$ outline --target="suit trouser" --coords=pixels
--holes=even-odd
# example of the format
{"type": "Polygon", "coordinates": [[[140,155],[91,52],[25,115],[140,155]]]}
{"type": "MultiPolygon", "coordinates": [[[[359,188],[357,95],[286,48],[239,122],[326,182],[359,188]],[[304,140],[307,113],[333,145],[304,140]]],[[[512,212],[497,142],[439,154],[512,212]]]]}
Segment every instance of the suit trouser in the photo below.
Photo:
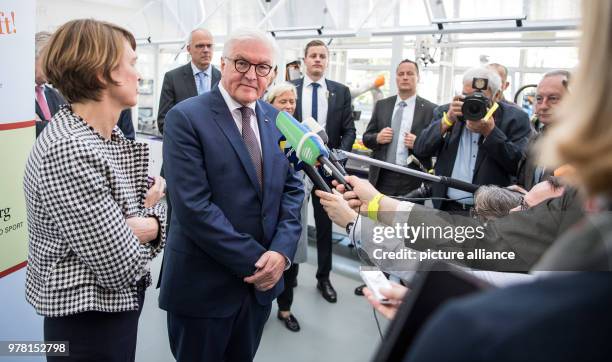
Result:
{"type": "Polygon", "coordinates": [[[313,189],[312,196],[313,208],[315,221],[317,248],[317,258],[318,264],[316,276],[317,280],[324,280],[328,279],[332,268],[332,222],[320,203],[319,197],[315,195],[313,189]]]}
{"type": "Polygon", "coordinates": [[[63,317],[44,317],[44,341],[69,341],[69,356],[65,357],[59,356],[48,356],[46,361],[51,362],[83,361],[90,362],[135,362],[138,322],[144,301],[145,288],[143,284],[138,296],[139,308],[133,311],[111,313],[94,311],[80,313],[63,317]]]}
{"type": "Polygon", "coordinates": [[[246,295],[238,311],[229,317],[215,318],[201,318],[181,315],[169,312],[167,314],[168,331],[171,351],[177,362],[200,361],[213,362],[217,361],[232,362],[239,362],[252,361],[258,348],[265,324],[270,314],[271,304],[263,306],[258,303],[253,292],[249,291],[246,295]]]}
{"type": "Polygon", "coordinates": [[[292,264],[289,269],[283,272],[284,284],[285,288],[281,294],[277,297],[277,301],[279,309],[279,311],[290,311],[293,300],[293,290],[296,284],[299,268],[299,264],[293,263],[292,264]]]}

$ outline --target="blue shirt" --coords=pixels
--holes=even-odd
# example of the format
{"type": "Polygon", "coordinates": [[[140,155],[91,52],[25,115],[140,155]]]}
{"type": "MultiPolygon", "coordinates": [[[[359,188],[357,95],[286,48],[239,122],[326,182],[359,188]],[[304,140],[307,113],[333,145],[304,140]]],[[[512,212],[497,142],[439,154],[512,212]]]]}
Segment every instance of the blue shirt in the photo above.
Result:
{"type": "MultiPolygon", "coordinates": [[[[478,142],[481,134],[471,132],[464,126],[458,148],[451,176],[453,178],[467,182],[472,183],[477,156],[479,148],[478,142]]],[[[448,198],[454,199],[463,204],[472,205],[474,204],[473,195],[474,194],[452,188],[448,188],[447,194],[448,198]]]]}

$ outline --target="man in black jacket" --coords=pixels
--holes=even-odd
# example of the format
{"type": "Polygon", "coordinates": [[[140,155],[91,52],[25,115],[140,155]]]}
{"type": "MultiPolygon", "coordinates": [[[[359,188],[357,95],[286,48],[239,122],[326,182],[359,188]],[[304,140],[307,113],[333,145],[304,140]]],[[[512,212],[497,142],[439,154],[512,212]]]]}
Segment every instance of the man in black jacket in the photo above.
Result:
{"type": "MultiPolygon", "coordinates": [[[[490,101],[490,105],[499,100],[501,80],[495,72],[486,68],[471,68],[463,76],[463,95],[454,97],[452,103],[437,107],[434,111],[434,121],[421,133],[421,137],[417,138],[414,149],[415,155],[420,158],[437,157],[435,168],[436,175],[447,176],[467,182],[482,185],[491,184],[501,186],[510,185],[512,176],[516,175],[518,164],[523,156],[531,130],[527,114],[515,107],[499,102],[499,107],[488,120],[477,120],[463,119],[462,108],[464,97],[475,93],[474,80],[485,79],[487,84],[484,94],[490,101]]],[[[467,214],[473,202],[473,195],[438,183],[432,183],[432,194],[433,198],[448,198],[453,201],[433,200],[434,207],[442,210],[467,214]]]]}
{"type": "MultiPolygon", "coordinates": [[[[410,162],[408,158],[413,153],[414,143],[424,129],[432,119],[434,109],[437,105],[417,95],[417,86],[419,79],[419,71],[417,63],[406,58],[400,62],[396,70],[396,81],[398,94],[378,101],[374,106],[371,119],[363,136],[364,145],[373,150],[372,158],[420,170],[414,161],[410,162]]],[[[369,166],[369,181],[383,194],[393,196],[404,195],[420,186],[422,180],[382,169],[375,166],[369,166]]],[[[431,168],[431,158],[419,160],[425,168],[431,168]]]]}
{"type": "Polygon", "coordinates": [[[160,98],[157,121],[159,131],[163,134],[163,128],[166,114],[173,106],[182,101],[208,91],[217,86],[221,76],[220,71],[210,64],[212,59],[214,46],[212,34],[207,29],[195,29],[190,33],[187,48],[192,60],[187,64],[167,72],[164,77],[160,98]]]}
{"type": "MultiPolygon", "coordinates": [[[[352,115],[350,91],[345,85],[326,79],[324,74],[328,64],[329,51],[325,43],[319,40],[313,40],[306,45],[304,62],[306,66],[306,73],[304,78],[293,81],[297,88],[298,96],[295,115],[299,122],[311,116],[324,127],[329,139],[327,146],[331,149],[351,150],[356,136],[356,132],[352,115]]],[[[318,281],[317,287],[328,302],[335,303],[337,299],[337,295],[329,279],[332,263],[332,245],[331,241],[332,223],[321,205],[318,197],[313,194],[313,206],[317,238],[317,245],[318,267],[316,276],[318,281]]]]}

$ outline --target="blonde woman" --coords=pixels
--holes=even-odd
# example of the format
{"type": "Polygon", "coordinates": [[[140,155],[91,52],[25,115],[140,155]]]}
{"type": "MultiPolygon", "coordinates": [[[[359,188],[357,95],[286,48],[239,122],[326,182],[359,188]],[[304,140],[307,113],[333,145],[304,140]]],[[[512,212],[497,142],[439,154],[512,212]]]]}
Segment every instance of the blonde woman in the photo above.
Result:
{"type": "MultiPolygon", "coordinates": [[[[301,210],[301,220],[302,230],[293,262],[290,268],[283,273],[285,289],[277,298],[277,302],[279,310],[277,317],[279,320],[283,321],[287,329],[294,332],[298,332],[300,328],[299,322],[291,312],[291,306],[293,302],[293,290],[297,283],[297,279],[299,268],[299,264],[307,261],[308,226],[308,216],[307,207],[312,187],[309,179],[304,176],[303,172],[300,172],[300,178],[304,181],[305,195],[301,210]]],[[[297,93],[295,86],[287,82],[282,82],[268,88],[265,100],[277,109],[281,110],[293,115],[296,109],[297,93]]]]}
{"type": "Polygon", "coordinates": [[[62,93],[69,104],[62,106],[37,140],[27,162],[24,182],[28,219],[29,243],[26,285],[26,299],[44,319],[44,340],[49,341],[69,341],[69,357],[48,357],[48,361],[134,361],[138,320],[144,299],[144,290],[150,283],[148,266],[152,258],[161,251],[165,238],[165,208],[157,202],[164,195],[165,183],[162,178],[155,178],[153,186],[148,187],[148,146],[126,139],[116,126],[121,110],[136,105],[139,74],[136,68],[135,38],[128,31],[113,24],[92,20],[74,20],[63,25],[55,32],[43,54],[43,69],[48,78],[62,93]]]}

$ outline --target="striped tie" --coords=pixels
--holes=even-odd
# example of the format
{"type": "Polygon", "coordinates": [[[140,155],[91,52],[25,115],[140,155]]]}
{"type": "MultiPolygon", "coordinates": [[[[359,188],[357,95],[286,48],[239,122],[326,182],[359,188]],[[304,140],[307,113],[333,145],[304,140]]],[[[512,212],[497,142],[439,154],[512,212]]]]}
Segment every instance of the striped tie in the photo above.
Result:
{"type": "Polygon", "coordinates": [[[262,163],[262,159],[259,144],[250,123],[252,111],[252,109],[248,107],[239,108],[242,118],[242,137],[249,153],[251,159],[255,168],[258,180],[260,187],[262,186],[263,174],[262,163]]]}

